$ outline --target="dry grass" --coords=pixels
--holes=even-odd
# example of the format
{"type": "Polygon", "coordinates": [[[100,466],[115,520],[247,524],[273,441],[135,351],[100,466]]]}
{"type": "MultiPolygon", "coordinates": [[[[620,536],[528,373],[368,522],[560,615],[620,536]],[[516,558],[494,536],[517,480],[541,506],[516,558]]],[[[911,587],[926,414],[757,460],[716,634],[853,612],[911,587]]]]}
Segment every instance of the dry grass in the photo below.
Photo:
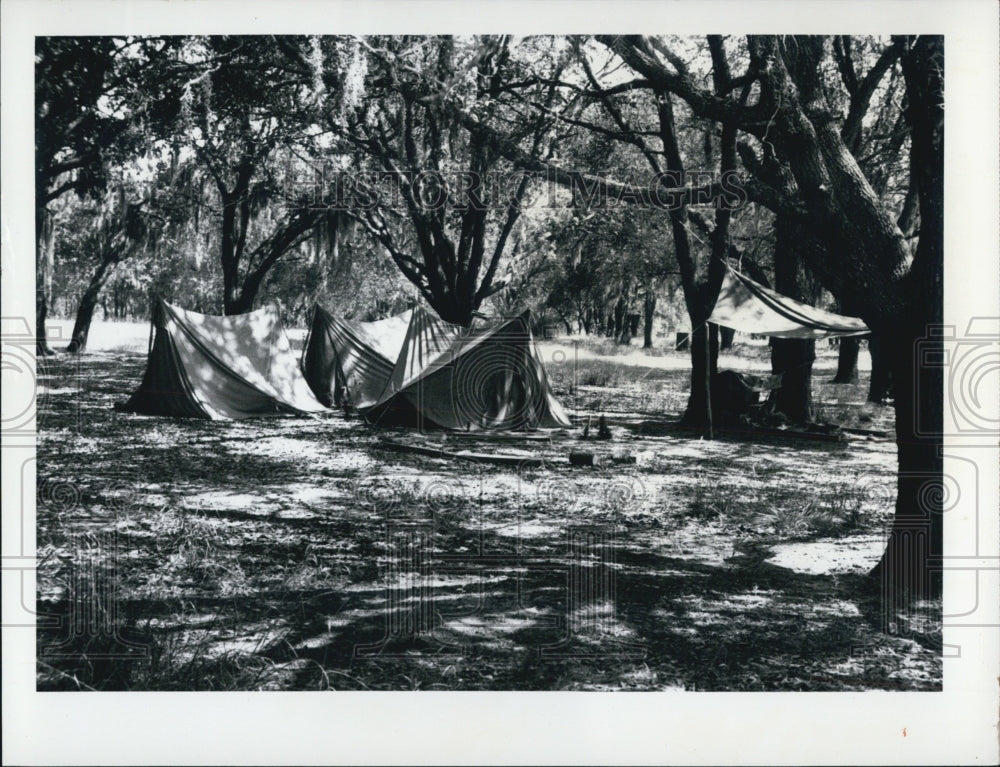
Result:
{"type": "MultiPolygon", "coordinates": [[[[876,561],[891,510],[895,455],[892,441],[859,437],[834,445],[639,436],[629,425],[653,414],[675,418],[687,395],[684,356],[652,355],[649,367],[597,357],[548,362],[555,386],[577,414],[612,412],[615,441],[595,449],[644,455],[640,464],[591,469],[569,467],[566,453],[581,446],[577,432],[548,443],[461,442],[482,452],[521,450],[547,459],[544,468],[520,471],[385,452],[367,427],[339,416],[230,422],[179,421],[122,415],[111,409],[140,379],[145,357],[131,352],[97,352],[76,360],[59,356],[42,364],[38,461],[39,689],[245,690],[264,689],[500,690],[563,689],[816,690],[941,689],[938,604],[924,605],[909,616],[891,616],[905,630],[891,637],[861,575],[876,561]]],[[[864,381],[817,396],[847,414],[864,393],[864,381]]],[[[881,408],[872,420],[891,425],[891,414],[881,408]]]]}

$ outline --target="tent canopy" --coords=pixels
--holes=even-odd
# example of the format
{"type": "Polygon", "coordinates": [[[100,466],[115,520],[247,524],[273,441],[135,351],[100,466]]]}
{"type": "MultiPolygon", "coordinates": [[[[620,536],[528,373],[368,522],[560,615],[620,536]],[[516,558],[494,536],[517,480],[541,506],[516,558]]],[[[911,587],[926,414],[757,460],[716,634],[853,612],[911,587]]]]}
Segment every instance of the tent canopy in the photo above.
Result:
{"type": "Polygon", "coordinates": [[[270,306],[245,314],[229,316],[212,316],[184,310],[160,300],[154,314],[155,338],[142,382],[136,392],[118,409],[141,414],[225,419],[289,413],[306,414],[326,412],[326,408],[313,396],[299,369],[276,307],[270,306]]]}
{"type": "Polygon", "coordinates": [[[491,327],[471,330],[444,323],[423,309],[415,309],[401,351],[385,389],[375,404],[364,413],[368,422],[386,425],[413,425],[460,430],[553,428],[572,426],[568,416],[550,391],[546,374],[532,338],[529,313],[491,327]]]}
{"type": "Polygon", "coordinates": [[[336,317],[316,304],[310,330],[303,350],[302,370],[310,387],[321,402],[340,405],[348,403],[359,408],[368,407],[375,403],[388,381],[405,338],[411,315],[410,311],[386,319],[368,323],[347,321],[336,317]]]}
{"type": "Polygon", "coordinates": [[[862,320],[825,311],[794,300],[765,287],[730,268],[725,276],[717,302],[708,322],[728,327],[741,332],[784,338],[819,339],[837,337],[863,335],[871,332],[862,320]]]}

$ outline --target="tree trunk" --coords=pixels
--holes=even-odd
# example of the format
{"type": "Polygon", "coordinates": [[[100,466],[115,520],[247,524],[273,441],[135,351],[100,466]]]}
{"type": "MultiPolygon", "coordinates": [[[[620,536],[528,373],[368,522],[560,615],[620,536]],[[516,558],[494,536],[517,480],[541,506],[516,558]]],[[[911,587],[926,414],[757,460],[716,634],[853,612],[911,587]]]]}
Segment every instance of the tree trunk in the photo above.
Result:
{"type": "Polygon", "coordinates": [[[55,354],[48,344],[45,325],[48,314],[48,286],[51,278],[50,273],[52,266],[51,257],[53,238],[51,215],[43,208],[36,210],[36,356],[50,356],[55,354]]]}
{"type": "Polygon", "coordinates": [[[36,356],[51,356],[56,353],[49,347],[46,334],[45,326],[47,318],[47,303],[44,288],[39,287],[36,292],[36,356]]]}
{"type": "Polygon", "coordinates": [[[629,340],[638,334],[640,317],[640,313],[627,313],[627,329],[629,340]]]}
{"type": "MultiPolygon", "coordinates": [[[[782,376],[781,386],[772,392],[768,402],[775,411],[782,414],[792,423],[808,423],[813,417],[811,389],[812,365],[815,360],[815,341],[811,339],[795,339],[773,338],[771,345],[772,373],[782,376]]],[[[801,228],[791,223],[784,217],[778,216],[775,223],[775,290],[789,297],[807,304],[814,304],[817,292],[811,281],[804,273],[800,249],[808,246],[809,239],[801,228]]]]}
{"type": "Polygon", "coordinates": [[[71,339],[66,351],[72,353],[78,353],[86,350],[90,327],[101,291],[111,273],[116,260],[112,259],[104,259],[98,267],[81,299],[77,312],[71,339]]]}
{"type": "Polygon", "coordinates": [[[653,342],[653,328],[656,305],[657,300],[655,291],[648,288],[644,300],[643,311],[644,315],[643,348],[647,349],[652,348],[653,342]]]}
{"type": "Polygon", "coordinates": [[[638,333],[639,314],[625,311],[623,319],[621,333],[616,340],[623,345],[629,345],[632,337],[638,333]]]}
{"type": "Polygon", "coordinates": [[[253,310],[257,289],[255,288],[249,290],[241,289],[235,299],[228,303],[225,309],[225,314],[232,315],[245,314],[253,310]]]}
{"type": "Polygon", "coordinates": [[[894,38],[903,49],[901,59],[909,104],[906,117],[911,129],[910,171],[917,181],[920,205],[920,237],[904,287],[909,311],[904,312],[882,338],[891,351],[899,467],[895,516],[887,548],[872,574],[880,580],[890,631],[896,608],[910,603],[912,599],[940,595],[942,584],[941,559],[943,552],[943,502],[947,495],[943,474],[943,416],[944,374],[942,365],[943,341],[939,327],[943,320],[943,237],[944,221],[943,149],[944,37],[924,35],[914,38],[894,38]]]}
{"type": "Polygon", "coordinates": [[[840,384],[854,384],[858,382],[858,360],[860,345],[860,340],[856,337],[846,337],[839,340],[837,373],[831,383],[840,384]]]}
{"type": "Polygon", "coordinates": [[[562,311],[555,310],[564,326],[567,335],[572,335],[573,331],[571,324],[569,320],[562,311]]]}
{"type": "Polygon", "coordinates": [[[710,428],[711,418],[709,384],[710,378],[718,372],[719,337],[716,325],[701,321],[688,339],[692,365],[690,394],[686,410],[681,420],[682,424],[691,427],[710,428]]]}
{"type": "Polygon", "coordinates": [[[241,297],[242,293],[238,271],[240,255],[237,251],[237,199],[227,194],[223,198],[222,226],[220,244],[222,273],[223,279],[223,310],[225,315],[231,315],[243,313],[241,297]]]}
{"type": "MultiPolygon", "coordinates": [[[[247,297],[239,276],[240,265],[243,259],[251,213],[249,198],[250,183],[254,172],[254,167],[250,157],[244,156],[236,166],[236,176],[232,190],[228,189],[221,179],[217,179],[217,185],[222,205],[222,214],[220,238],[220,256],[223,278],[223,310],[226,315],[240,314],[246,311],[247,297]]],[[[248,300],[251,306],[254,296],[250,295],[248,300]]]]}
{"type": "MultiPolygon", "coordinates": [[[[940,435],[943,422],[943,374],[940,366],[926,364],[925,360],[942,349],[941,338],[929,338],[924,335],[925,326],[911,326],[900,333],[893,360],[897,449],[899,468],[895,514],[886,551],[872,574],[881,581],[884,596],[891,602],[895,598],[899,607],[911,600],[941,594],[941,573],[938,564],[943,551],[942,501],[949,493],[943,479],[943,460],[940,435]]],[[[886,611],[887,619],[892,620],[892,612],[886,611]]]]}
{"type": "Polygon", "coordinates": [[[720,337],[720,351],[723,351],[731,349],[733,345],[735,334],[735,330],[721,325],[719,329],[720,337]]]}
{"type": "Polygon", "coordinates": [[[780,413],[793,423],[809,423],[813,417],[811,390],[811,370],[815,357],[815,341],[811,339],[789,339],[773,338],[772,343],[771,361],[773,373],[782,375],[781,386],[772,392],[769,402],[774,411],[780,413]]]}
{"type": "Polygon", "coordinates": [[[867,399],[869,403],[882,404],[892,395],[893,385],[892,362],[884,343],[881,332],[873,332],[869,338],[868,346],[871,359],[871,374],[869,390],[867,399]]]}
{"type": "Polygon", "coordinates": [[[613,323],[611,329],[611,336],[616,339],[620,339],[622,335],[625,320],[626,304],[623,296],[615,304],[613,312],[613,323]]]}
{"type": "Polygon", "coordinates": [[[940,337],[927,337],[925,324],[911,322],[900,327],[894,335],[892,361],[898,463],[897,494],[895,513],[886,550],[871,575],[880,583],[886,607],[884,614],[891,632],[896,614],[914,599],[925,598],[941,593],[941,572],[938,564],[943,551],[942,501],[949,493],[943,479],[943,460],[940,435],[943,424],[943,367],[926,364],[926,360],[940,354],[943,347],[940,337]]]}

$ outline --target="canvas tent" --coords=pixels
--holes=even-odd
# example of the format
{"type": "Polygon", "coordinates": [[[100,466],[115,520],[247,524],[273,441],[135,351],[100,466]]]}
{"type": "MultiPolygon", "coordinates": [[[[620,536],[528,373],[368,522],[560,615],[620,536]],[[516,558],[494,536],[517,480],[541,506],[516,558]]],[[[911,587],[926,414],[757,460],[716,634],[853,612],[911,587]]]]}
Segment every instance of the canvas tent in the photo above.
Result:
{"type": "Polygon", "coordinates": [[[730,268],[724,279],[717,302],[708,322],[728,327],[741,332],[784,338],[820,339],[838,337],[864,335],[870,332],[863,320],[831,313],[794,300],[765,287],[730,268]]]}
{"type": "Polygon", "coordinates": [[[184,310],[160,300],[154,311],[153,323],[155,334],[143,380],[131,398],[116,409],[142,414],[220,419],[285,414],[310,414],[326,412],[326,408],[314,397],[300,371],[276,309],[273,305],[245,314],[229,316],[212,316],[184,310]]]}
{"type": "Polygon", "coordinates": [[[534,344],[528,313],[486,328],[468,330],[442,322],[421,308],[413,312],[401,350],[387,385],[376,403],[364,413],[370,423],[386,425],[407,425],[460,430],[552,428],[570,426],[571,422],[561,405],[551,393],[545,371],[534,344]]]}
{"type": "Polygon", "coordinates": [[[347,321],[336,317],[316,304],[311,326],[302,354],[302,373],[318,400],[329,405],[349,404],[358,408],[369,407],[375,403],[385,387],[404,341],[410,320],[411,311],[387,319],[368,323],[347,321]]]}

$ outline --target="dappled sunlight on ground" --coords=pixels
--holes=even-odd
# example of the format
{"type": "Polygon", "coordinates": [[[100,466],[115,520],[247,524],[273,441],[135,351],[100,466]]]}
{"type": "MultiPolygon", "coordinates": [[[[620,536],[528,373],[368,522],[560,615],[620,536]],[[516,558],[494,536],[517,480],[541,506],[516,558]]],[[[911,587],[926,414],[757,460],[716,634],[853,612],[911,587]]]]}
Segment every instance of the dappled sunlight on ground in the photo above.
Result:
{"type": "Polygon", "coordinates": [[[863,536],[850,536],[837,540],[824,540],[794,543],[776,544],[771,547],[773,554],[768,560],[770,564],[796,571],[809,574],[851,573],[860,575],[867,572],[876,565],[885,547],[886,537],[881,535],[865,535],[863,536]]]}
{"type": "MultiPolygon", "coordinates": [[[[39,631],[40,689],[447,689],[758,690],[939,689],[941,680],[940,629],[931,604],[926,617],[908,615],[895,636],[882,633],[879,605],[863,587],[861,575],[878,559],[894,496],[895,448],[891,440],[859,434],[842,443],[758,442],[643,433],[637,423],[676,418],[686,398],[687,355],[669,364],[637,349],[609,360],[591,352],[590,383],[561,396],[579,415],[608,413],[615,439],[610,444],[581,440],[579,427],[549,440],[512,441],[375,429],[339,414],[216,422],[129,416],[110,409],[139,383],[146,358],[140,351],[50,358],[40,365],[38,492],[39,612],[65,621],[80,605],[79,589],[99,584],[110,630],[89,643],[86,657],[63,651],[82,640],[58,628],[39,631]],[[522,469],[392,452],[378,442],[383,437],[447,449],[542,458],[542,466],[522,469]],[[643,462],[574,467],[567,461],[570,450],[592,451],[606,458],[643,454],[643,462]],[[95,660],[95,652],[127,641],[142,651],[129,659],[95,660]]],[[[863,383],[840,396],[845,402],[863,398],[863,383]]],[[[891,424],[882,408],[877,428],[891,424]]]]}

